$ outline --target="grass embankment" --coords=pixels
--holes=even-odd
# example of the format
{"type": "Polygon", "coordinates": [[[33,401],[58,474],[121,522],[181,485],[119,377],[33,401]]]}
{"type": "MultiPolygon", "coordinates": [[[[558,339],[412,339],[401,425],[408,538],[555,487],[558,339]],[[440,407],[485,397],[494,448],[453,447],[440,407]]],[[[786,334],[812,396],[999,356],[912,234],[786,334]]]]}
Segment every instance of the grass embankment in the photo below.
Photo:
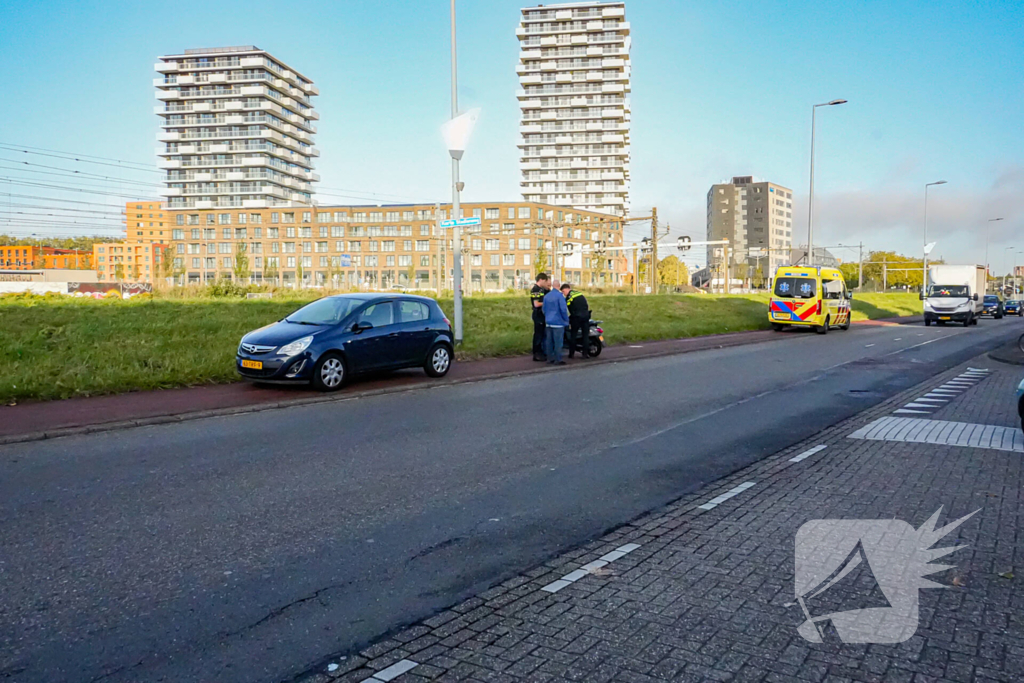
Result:
{"type": "MultiPolygon", "coordinates": [[[[302,300],[164,299],[123,301],[84,299],[0,297],[0,403],[29,399],[51,399],[149,389],[235,381],[233,357],[242,334],[283,317],[302,305],[302,300]]],[[[705,295],[658,295],[654,296],[596,295],[589,298],[595,317],[604,321],[605,339],[608,344],[767,328],[766,295],[709,296],[705,295]]],[[[528,353],[532,331],[527,300],[522,296],[466,298],[464,307],[465,343],[460,353],[467,358],[528,353]]],[[[917,314],[921,304],[914,295],[865,294],[854,301],[855,319],[917,314]]],[[[439,301],[451,318],[451,300],[439,301]]]]}

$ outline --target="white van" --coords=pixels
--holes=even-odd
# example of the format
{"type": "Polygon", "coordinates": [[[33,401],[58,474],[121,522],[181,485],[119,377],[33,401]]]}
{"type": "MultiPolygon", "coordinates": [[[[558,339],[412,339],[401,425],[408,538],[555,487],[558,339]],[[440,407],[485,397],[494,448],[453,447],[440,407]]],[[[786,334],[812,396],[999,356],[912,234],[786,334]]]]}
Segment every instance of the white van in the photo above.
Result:
{"type": "Polygon", "coordinates": [[[987,272],[985,266],[969,265],[951,265],[940,264],[929,267],[929,286],[927,292],[922,294],[924,318],[925,325],[929,326],[934,322],[941,325],[951,321],[967,325],[976,324],[983,311],[983,301],[987,280],[987,272]]]}

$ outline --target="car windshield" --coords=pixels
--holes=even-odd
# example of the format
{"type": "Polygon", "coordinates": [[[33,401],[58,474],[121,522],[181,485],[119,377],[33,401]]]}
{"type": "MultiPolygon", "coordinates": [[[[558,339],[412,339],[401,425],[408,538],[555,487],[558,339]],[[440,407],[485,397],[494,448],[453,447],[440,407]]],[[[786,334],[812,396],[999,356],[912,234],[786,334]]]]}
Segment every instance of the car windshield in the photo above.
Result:
{"type": "Polygon", "coordinates": [[[365,299],[352,297],[328,297],[313,302],[295,312],[284,319],[290,323],[314,325],[334,325],[339,323],[366,300],[365,299]]]}
{"type": "Polygon", "coordinates": [[[998,296],[994,295],[986,295],[984,298],[984,302],[987,303],[998,303],[999,301],[998,296]]]}
{"type": "Polygon", "coordinates": [[[969,292],[968,287],[963,285],[950,286],[948,285],[934,285],[930,287],[929,296],[934,297],[969,297],[969,292]]]}
{"type": "Polygon", "coordinates": [[[775,296],[785,298],[813,298],[816,294],[816,281],[810,278],[792,277],[783,277],[776,279],[774,290],[775,296]]]}

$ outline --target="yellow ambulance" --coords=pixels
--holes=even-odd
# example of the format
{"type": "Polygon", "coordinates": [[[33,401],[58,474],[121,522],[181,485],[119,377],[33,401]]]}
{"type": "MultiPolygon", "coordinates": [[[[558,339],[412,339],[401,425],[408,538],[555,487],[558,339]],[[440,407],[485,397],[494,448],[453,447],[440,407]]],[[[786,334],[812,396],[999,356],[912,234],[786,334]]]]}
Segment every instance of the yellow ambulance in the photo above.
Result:
{"type": "Polygon", "coordinates": [[[813,327],[817,333],[825,335],[830,328],[849,329],[850,323],[852,295],[846,287],[842,274],[838,269],[819,266],[783,266],[776,270],[769,307],[768,317],[774,331],[782,331],[786,325],[813,327]]]}

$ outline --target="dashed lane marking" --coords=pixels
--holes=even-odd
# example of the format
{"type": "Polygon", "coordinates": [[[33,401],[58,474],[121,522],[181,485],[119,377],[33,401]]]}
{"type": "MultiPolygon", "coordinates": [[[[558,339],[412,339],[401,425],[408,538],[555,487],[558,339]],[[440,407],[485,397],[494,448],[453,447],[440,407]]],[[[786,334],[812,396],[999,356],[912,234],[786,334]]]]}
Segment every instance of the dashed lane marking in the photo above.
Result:
{"type": "Polygon", "coordinates": [[[828,446],[824,445],[817,445],[797,455],[789,460],[789,462],[800,462],[814,454],[819,452],[823,450],[828,446]]]}
{"type": "Polygon", "coordinates": [[[551,593],[555,593],[587,575],[632,552],[641,546],[635,543],[631,543],[619,547],[594,561],[584,565],[555,581],[544,586],[539,590],[551,593]]]}
{"type": "Polygon", "coordinates": [[[708,510],[712,509],[721,503],[741,493],[755,485],[755,482],[745,482],[697,507],[704,510],[708,510]]]}
{"type": "Polygon", "coordinates": [[[363,680],[363,683],[378,683],[382,682],[386,683],[411,670],[418,666],[417,662],[407,659],[403,659],[363,680]]]}
{"type": "Polygon", "coordinates": [[[849,438],[971,447],[991,449],[1011,452],[1024,453],[1024,433],[1018,428],[916,418],[886,416],[876,420],[849,435],[849,438]]]}

